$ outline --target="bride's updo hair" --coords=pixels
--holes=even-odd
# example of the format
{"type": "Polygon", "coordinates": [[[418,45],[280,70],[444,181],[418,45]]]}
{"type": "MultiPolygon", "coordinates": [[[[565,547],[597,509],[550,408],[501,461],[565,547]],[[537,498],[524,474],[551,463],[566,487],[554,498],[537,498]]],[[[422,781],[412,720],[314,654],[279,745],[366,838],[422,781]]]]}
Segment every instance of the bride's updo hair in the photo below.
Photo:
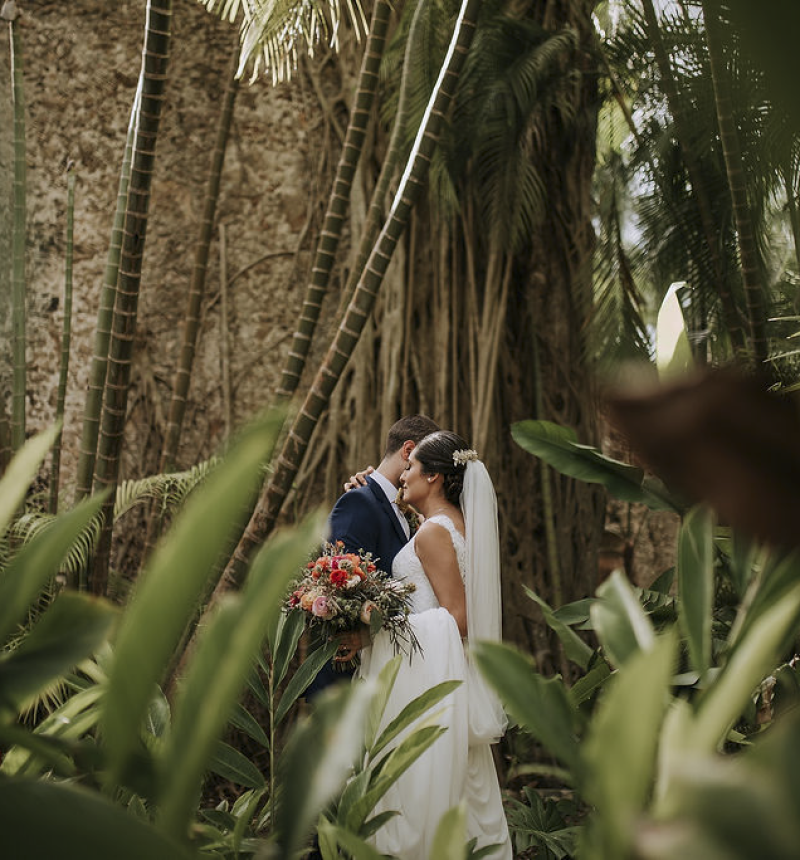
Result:
{"type": "Polygon", "coordinates": [[[469,451],[470,445],[464,438],[451,431],[439,430],[424,437],[413,450],[414,457],[420,464],[424,474],[441,474],[443,478],[443,487],[445,499],[458,507],[462,490],[466,464],[466,459],[456,464],[453,454],[458,451],[469,451]]]}

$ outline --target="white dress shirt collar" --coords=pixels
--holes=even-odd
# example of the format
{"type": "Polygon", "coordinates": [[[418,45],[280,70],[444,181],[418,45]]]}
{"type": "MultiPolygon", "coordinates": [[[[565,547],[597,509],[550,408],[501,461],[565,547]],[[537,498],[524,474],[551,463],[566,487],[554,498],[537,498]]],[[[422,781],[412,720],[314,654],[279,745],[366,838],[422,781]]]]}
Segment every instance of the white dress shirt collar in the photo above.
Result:
{"type": "Polygon", "coordinates": [[[407,538],[410,536],[410,527],[406,519],[400,511],[395,501],[397,495],[398,489],[390,480],[379,472],[375,471],[370,476],[381,488],[390,502],[407,538]]]}

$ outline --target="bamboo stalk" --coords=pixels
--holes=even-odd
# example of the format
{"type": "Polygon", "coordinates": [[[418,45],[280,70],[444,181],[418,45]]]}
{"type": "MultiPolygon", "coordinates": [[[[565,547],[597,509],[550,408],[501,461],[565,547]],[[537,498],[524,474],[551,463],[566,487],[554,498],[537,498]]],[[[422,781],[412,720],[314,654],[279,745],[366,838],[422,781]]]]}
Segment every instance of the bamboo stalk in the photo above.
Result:
{"type": "Polygon", "coordinates": [[[92,592],[104,595],[107,584],[113,522],[113,505],[118,478],[127,404],[143,257],[148,219],[148,207],[155,160],[155,149],[165,95],[170,43],[171,13],[171,0],[148,0],[144,48],[142,58],[142,91],[140,107],[137,115],[120,264],[107,371],[105,399],[102,414],[96,468],[95,490],[110,489],[103,509],[104,523],[92,570],[92,592]]]}
{"type": "Polygon", "coordinates": [[[224,224],[219,224],[220,286],[220,358],[223,399],[223,411],[226,440],[230,438],[233,422],[232,413],[230,364],[229,323],[228,300],[227,265],[226,232],[224,224]]]}
{"type": "Polygon", "coordinates": [[[362,63],[357,91],[337,169],[298,324],[283,372],[278,394],[280,399],[289,399],[299,384],[319,317],[333,266],[349,201],[354,174],[361,154],[379,78],[380,63],[387,33],[391,7],[387,0],[377,0],[362,63]]]}
{"type": "Polygon", "coordinates": [[[6,0],[0,12],[0,18],[8,22],[10,50],[14,133],[13,223],[12,244],[12,331],[13,377],[12,403],[10,429],[12,454],[18,451],[26,441],[26,394],[27,380],[26,357],[26,299],[25,268],[26,234],[26,163],[25,114],[23,68],[23,52],[18,23],[19,13],[13,0],[6,0]]]}
{"type": "MultiPolygon", "coordinates": [[[[56,419],[61,425],[65,410],[65,400],[70,357],[72,304],[73,296],[73,242],[75,174],[71,163],[68,168],[67,187],[67,213],[65,275],[61,356],[56,411],[56,419]]],[[[62,437],[62,432],[60,429],[53,446],[49,501],[49,512],[56,515],[58,508],[58,497],[60,482],[60,472],[62,437]]]]}
{"type": "MultiPolygon", "coordinates": [[[[174,377],[166,435],[161,457],[160,470],[164,472],[172,471],[176,468],[178,450],[199,334],[209,254],[225,156],[239,86],[236,74],[238,63],[238,51],[234,51],[228,70],[226,84],[206,186],[202,220],[195,245],[193,266],[184,324],[179,363],[174,377]]],[[[229,282],[224,278],[223,283],[229,287],[229,282]]]]}
{"type": "Polygon", "coordinates": [[[481,0],[463,0],[452,38],[387,219],[358,282],[356,290],[326,356],[274,462],[274,471],[245,532],[225,571],[219,590],[224,591],[229,583],[238,585],[247,568],[251,555],[273,528],[305,454],[312,433],[350,357],[370,315],[393,252],[407,225],[412,208],[422,188],[446,113],[451,104],[460,72],[474,33],[481,0]]]}
{"type": "Polygon", "coordinates": [[[76,487],[75,503],[88,496],[92,488],[106,375],[114,305],[116,293],[124,223],[130,177],[133,142],[135,130],[135,120],[139,110],[143,78],[140,73],[130,116],[117,193],[117,199],[100,296],[100,301],[95,331],[94,348],[84,411],[76,487]]]}

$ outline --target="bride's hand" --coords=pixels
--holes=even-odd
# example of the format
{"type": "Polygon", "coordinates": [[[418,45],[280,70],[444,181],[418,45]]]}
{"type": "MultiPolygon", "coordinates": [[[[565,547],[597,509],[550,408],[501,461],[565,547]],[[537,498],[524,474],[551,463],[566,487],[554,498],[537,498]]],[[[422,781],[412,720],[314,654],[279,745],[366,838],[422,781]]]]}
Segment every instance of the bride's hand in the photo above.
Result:
{"type": "Polygon", "coordinates": [[[350,477],[348,481],[344,483],[343,487],[346,492],[357,487],[367,485],[366,476],[375,471],[374,467],[370,465],[363,470],[356,473],[350,477]]]}
{"type": "Polygon", "coordinates": [[[337,653],[333,660],[336,662],[348,662],[356,656],[359,650],[369,643],[369,636],[367,628],[361,628],[340,634],[338,638],[339,646],[337,653]]]}

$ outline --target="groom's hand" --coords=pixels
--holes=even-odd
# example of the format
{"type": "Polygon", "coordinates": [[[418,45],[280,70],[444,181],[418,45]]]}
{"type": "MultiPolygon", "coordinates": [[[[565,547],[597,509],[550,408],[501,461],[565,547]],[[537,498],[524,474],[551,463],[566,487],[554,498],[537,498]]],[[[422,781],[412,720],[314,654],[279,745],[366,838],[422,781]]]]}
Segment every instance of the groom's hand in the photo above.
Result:
{"type": "Polygon", "coordinates": [[[361,628],[356,630],[343,633],[338,637],[339,647],[336,655],[333,660],[336,662],[348,662],[354,658],[358,652],[367,642],[364,641],[364,633],[367,628],[361,628]]]}
{"type": "Polygon", "coordinates": [[[366,476],[375,471],[373,466],[369,465],[362,471],[356,472],[356,474],[350,477],[348,481],[344,483],[343,487],[346,492],[357,487],[367,485],[366,476]]]}

